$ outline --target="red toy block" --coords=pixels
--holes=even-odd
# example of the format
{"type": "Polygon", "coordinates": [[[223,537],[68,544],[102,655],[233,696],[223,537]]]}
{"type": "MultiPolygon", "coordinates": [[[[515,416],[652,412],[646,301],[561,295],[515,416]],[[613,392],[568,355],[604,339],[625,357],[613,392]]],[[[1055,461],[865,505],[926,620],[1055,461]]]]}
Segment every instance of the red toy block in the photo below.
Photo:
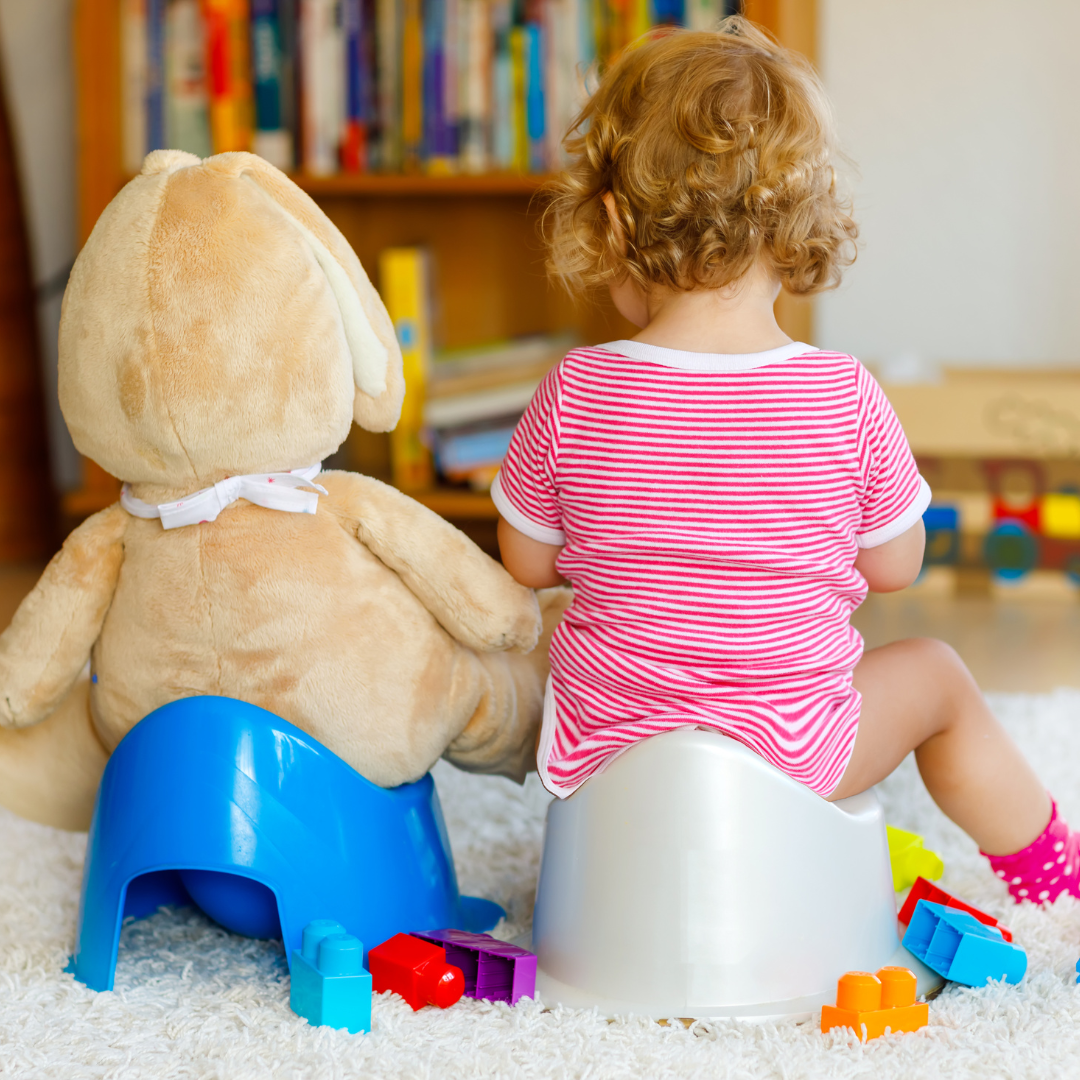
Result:
{"type": "Polygon", "coordinates": [[[901,924],[908,925],[919,900],[924,900],[966,912],[982,923],[997,928],[1006,942],[1012,942],[1013,936],[1010,929],[988,914],[954,897],[922,877],[918,877],[911,889],[898,917],[901,924]]]}
{"type": "Polygon", "coordinates": [[[368,952],[368,968],[371,975],[373,993],[389,991],[399,994],[415,1011],[429,1004],[445,1009],[461,999],[465,986],[463,974],[459,968],[446,963],[445,949],[403,933],[400,933],[368,952]]]}
{"type": "Polygon", "coordinates": [[[847,1027],[866,1040],[884,1035],[887,1027],[892,1033],[915,1031],[928,1024],[928,1004],[915,1002],[916,977],[909,969],[898,967],[884,967],[874,975],[867,972],[849,971],[838,980],[837,1006],[823,1006],[821,1017],[821,1029],[823,1033],[835,1027],[847,1027]]]}

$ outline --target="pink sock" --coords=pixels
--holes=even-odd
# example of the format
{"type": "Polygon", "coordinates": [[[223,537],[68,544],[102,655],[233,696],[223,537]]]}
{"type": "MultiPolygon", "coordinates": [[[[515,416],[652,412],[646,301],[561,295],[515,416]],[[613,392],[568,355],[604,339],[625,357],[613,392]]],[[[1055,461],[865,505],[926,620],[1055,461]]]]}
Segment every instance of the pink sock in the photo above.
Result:
{"type": "Polygon", "coordinates": [[[1052,902],[1064,891],[1080,899],[1080,834],[1071,831],[1065,821],[1059,816],[1056,803],[1052,801],[1052,816],[1045,830],[1027,847],[1016,853],[1002,856],[987,855],[991,866],[998,877],[1006,881],[1010,893],[1016,901],[1029,900],[1034,903],[1052,902]]]}

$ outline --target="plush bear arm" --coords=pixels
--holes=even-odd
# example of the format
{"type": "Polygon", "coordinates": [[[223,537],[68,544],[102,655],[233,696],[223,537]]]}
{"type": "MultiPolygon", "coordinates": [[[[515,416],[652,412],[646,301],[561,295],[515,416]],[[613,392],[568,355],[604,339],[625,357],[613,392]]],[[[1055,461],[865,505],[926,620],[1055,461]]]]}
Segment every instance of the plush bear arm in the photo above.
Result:
{"type": "Polygon", "coordinates": [[[481,652],[505,650],[527,652],[535,647],[542,627],[535,593],[514,581],[509,574],[462,533],[439,516],[396,489],[371,478],[352,473],[328,472],[318,478],[330,491],[329,507],[376,557],[395,572],[449,634],[464,645],[481,652]]]}
{"type": "Polygon", "coordinates": [[[128,516],[117,504],[89,518],[69,535],[61,550],[49,563],[39,581],[18,608],[9,627],[0,636],[0,727],[19,728],[35,724],[49,716],[64,698],[87,663],[113,596],[123,558],[123,537],[128,516]]]}

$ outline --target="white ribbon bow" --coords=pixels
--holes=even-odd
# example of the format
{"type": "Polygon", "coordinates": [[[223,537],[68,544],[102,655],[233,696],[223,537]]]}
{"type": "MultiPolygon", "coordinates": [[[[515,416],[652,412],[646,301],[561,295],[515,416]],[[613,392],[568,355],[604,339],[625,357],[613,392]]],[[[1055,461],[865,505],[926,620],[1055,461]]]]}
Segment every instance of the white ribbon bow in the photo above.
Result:
{"type": "Polygon", "coordinates": [[[144,519],[160,518],[164,530],[188,525],[213,522],[226,507],[241,498],[265,508],[294,513],[316,514],[319,493],[328,494],[325,488],[313,482],[322,469],[321,462],[305,468],[282,472],[244,475],[229,477],[178,501],[155,505],[140,500],[131,493],[129,484],[123,484],[120,503],[131,514],[144,519]]]}

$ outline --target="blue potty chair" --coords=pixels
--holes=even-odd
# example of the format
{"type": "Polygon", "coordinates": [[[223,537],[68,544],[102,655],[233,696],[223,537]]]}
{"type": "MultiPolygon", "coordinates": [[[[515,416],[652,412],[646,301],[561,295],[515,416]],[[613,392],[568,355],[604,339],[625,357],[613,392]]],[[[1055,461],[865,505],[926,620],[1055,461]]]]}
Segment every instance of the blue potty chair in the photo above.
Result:
{"type": "Polygon", "coordinates": [[[251,937],[281,937],[291,966],[293,951],[301,948],[304,926],[315,919],[334,919],[371,948],[399,932],[454,928],[478,932],[492,928],[505,912],[494,902],[459,895],[450,845],[432,777],[388,790],[372,784],[308,734],[263,709],[224,697],[192,697],[166,705],[143,719],[119,744],[104,770],[90,830],[79,911],[76,950],[69,971],[95,991],[112,989],[122,920],[147,916],[163,905],[195,905],[227,929],[251,937]]]}

